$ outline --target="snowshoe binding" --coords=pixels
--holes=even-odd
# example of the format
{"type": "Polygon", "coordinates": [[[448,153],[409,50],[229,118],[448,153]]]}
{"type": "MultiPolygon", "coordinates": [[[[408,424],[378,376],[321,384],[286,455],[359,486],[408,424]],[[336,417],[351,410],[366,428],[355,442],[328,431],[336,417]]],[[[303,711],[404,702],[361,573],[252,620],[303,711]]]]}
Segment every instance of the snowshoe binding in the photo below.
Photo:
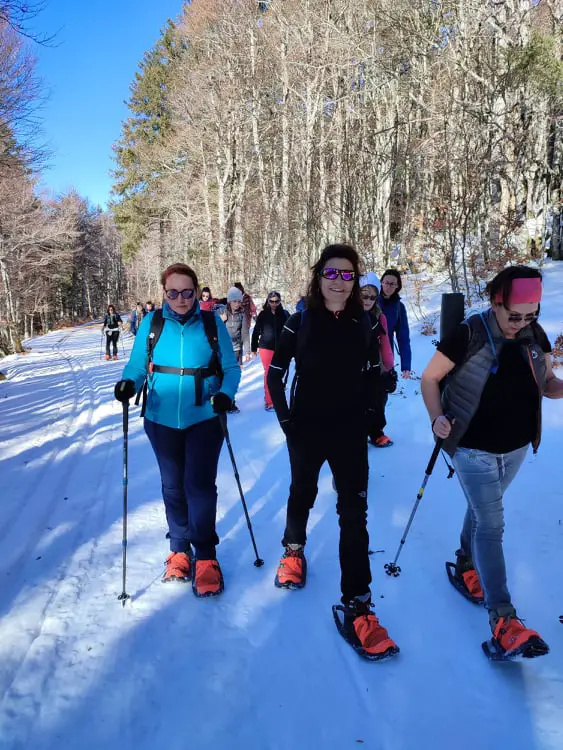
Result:
{"type": "Polygon", "coordinates": [[[338,631],[347,643],[363,658],[369,661],[380,661],[395,655],[401,650],[389,636],[387,630],[380,624],[378,619],[372,610],[373,606],[370,601],[365,602],[355,599],[347,605],[334,605],[332,609],[334,620],[338,631]]]}
{"type": "Polygon", "coordinates": [[[287,545],[279,563],[274,582],[276,587],[290,589],[299,589],[304,587],[306,583],[307,569],[307,564],[302,545],[287,545]]]}
{"type": "Polygon", "coordinates": [[[449,562],[445,562],[446,571],[450,582],[454,587],[460,593],[470,602],[480,605],[484,604],[484,596],[478,575],[472,563],[464,560],[459,554],[457,563],[449,562]]]}
{"type": "Polygon", "coordinates": [[[549,653],[550,648],[537,632],[526,627],[516,616],[511,617],[500,617],[494,629],[492,638],[482,643],[482,647],[485,654],[491,661],[511,661],[517,658],[535,658],[549,653]]]}
{"type": "Polygon", "coordinates": [[[196,560],[194,564],[194,574],[192,580],[192,589],[195,596],[199,598],[204,598],[216,596],[220,594],[224,591],[224,581],[220,565],[216,559],[210,560],[196,560]]]}

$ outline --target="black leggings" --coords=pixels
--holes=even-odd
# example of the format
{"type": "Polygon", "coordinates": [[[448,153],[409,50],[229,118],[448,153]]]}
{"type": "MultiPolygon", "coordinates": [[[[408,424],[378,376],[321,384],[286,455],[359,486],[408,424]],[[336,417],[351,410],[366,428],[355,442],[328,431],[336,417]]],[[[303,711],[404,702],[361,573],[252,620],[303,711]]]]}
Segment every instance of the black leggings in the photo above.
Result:
{"type": "Polygon", "coordinates": [[[355,433],[345,430],[338,432],[300,432],[287,438],[291,469],[291,483],[287,509],[286,527],[282,544],[305,544],[307,521],[317,495],[319,471],[326,460],[330,464],[338,494],[336,509],[339,519],[340,533],[339,554],[340,560],[342,601],[346,603],[354,598],[368,593],[371,580],[369,556],[369,538],[367,528],[367,496],[368,474],[367,443],[364,429],[358,429],[355,433]]]}
{"type": "Polygon", "coordinates": [[[373,441],[380,437],[384,434],[384,429],[386,425],[385,409],[388,398],[388,394],[379,382],[373,386],[375,389],[368,413],[368,437],[373,441]]]}
{"type": "Polygon", "coordinates": [[[119,336],[119,330],[115,330],[110,333],[106,333],[106,355],[110,356],[110,344],[114,345],[113,346],[113,355],[116,356],[118,351],[117,344],[119,336]]]}

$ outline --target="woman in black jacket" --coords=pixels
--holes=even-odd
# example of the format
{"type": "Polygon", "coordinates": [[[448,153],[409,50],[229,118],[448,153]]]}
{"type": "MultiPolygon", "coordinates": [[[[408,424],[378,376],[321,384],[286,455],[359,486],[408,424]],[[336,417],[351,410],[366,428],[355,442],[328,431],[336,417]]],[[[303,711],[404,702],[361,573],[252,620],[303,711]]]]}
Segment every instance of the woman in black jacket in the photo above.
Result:
{"type": "Polygon", "coordinates": [[[119,330],[122,326],[122,320],[119,314],[117,314],[113,305],[108,305],[106,313],[102,327],[102,331],[106,334],[106,350],[105,359],[110,361],[110,345],[113,346],[113,360],[118,360],[118,349],[117,344],[119,337],[119,330]]]}
{"type": "Polygon", "coordinates": [[[291,468],[291,482],[283,543],[285,549],[276,574],[275,586],[292,589],[304,587],[306,580],[306,562],[304,550],[308,517],[317,495],[317,483],[321,467],[327,460],[332,471],[338,494],[337,507],[340,529],[340,553],[342,606],[333,608],[339,631],[362,656],[374,661],[397,653],[398,649],[371,610],[369,543],[367,527],[367,499],[368,467],[367,448],[368,372],[373,347],[379,351],[374,332],[376,325],[363,310],[359,292],[359,259],[355,249],[346,245],[329,245],[313,268],[306,311],[294,314],[284,327],[269,370],[268,383],[277,415],[286,436],[291,468]],[[296,375],[292,384],[290,406],[286,401],[283,378],[293,357],[296,361],[296,375]],[[343,623],[337,611],[344,612],[343,623]]]}
{"type": "Polygon", "coordinates": [[[266,411],[273,411],[274,407],[271,398],[267,380],[270,364],[284,325],[290,314],[282,307],[281,296],[278,292],[272,291],[268,295],[262,311],[258,315],[252,336],[251,347],[254,356],[259,348],[260,357],[264,370],[264,381],[265,407],[266,411]]]}

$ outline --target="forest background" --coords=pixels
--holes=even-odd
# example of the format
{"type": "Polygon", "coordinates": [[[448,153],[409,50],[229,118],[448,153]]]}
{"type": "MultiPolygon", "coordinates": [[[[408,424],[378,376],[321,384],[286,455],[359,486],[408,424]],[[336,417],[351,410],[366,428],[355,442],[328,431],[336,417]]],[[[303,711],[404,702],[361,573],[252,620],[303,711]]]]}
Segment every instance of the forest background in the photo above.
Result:
{"type": "Polygon", "coordinates": [[[38,142],[42,84],[35,73],[34,46],[51,42],[29,32],[29,21],[42,7],[17,0],[0,0],[0,352],[22,351],[22,339],[61,326],[97,318],[111,302],[121,310],[158,295],[160,270],[172,261],[192,263],[202,281],[221,294],[236,280],[258,297],[275,287],[291,302],[303,293],[310,266],[325,243],[346,240],[357,247],[369,271],[393,266],[413,275],[417,292],[436,275],[445,275],[452,290],[464,292],[468,305],[482,292],[485,279],[508,263],[563,259],[562,173],[563,167],[563,0],[271,0],[223,0],[186,2],[145,54],[130,87],[129,112],[114,148],[113,196],[108,208],[94,207],[74,190],[53,197],[38,190],[39,180],[49,156],[38,142]]]}

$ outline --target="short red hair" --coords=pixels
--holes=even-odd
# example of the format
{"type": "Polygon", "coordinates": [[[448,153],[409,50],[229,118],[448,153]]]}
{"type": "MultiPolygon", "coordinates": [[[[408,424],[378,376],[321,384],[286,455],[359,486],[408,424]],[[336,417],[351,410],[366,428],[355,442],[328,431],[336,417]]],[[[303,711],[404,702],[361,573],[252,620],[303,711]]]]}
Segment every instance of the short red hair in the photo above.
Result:
{"type": "Polygon", "coordinates": [[[193,281],[194,287],[197,291],[198,287],[198,280],[195,271],[189,266],[183,263],[174,263],[166,268],[161,275],[161,283],[163,288],[165,288],[167,278],[173,274],[178,274],[187,276],[193,281]]]}

